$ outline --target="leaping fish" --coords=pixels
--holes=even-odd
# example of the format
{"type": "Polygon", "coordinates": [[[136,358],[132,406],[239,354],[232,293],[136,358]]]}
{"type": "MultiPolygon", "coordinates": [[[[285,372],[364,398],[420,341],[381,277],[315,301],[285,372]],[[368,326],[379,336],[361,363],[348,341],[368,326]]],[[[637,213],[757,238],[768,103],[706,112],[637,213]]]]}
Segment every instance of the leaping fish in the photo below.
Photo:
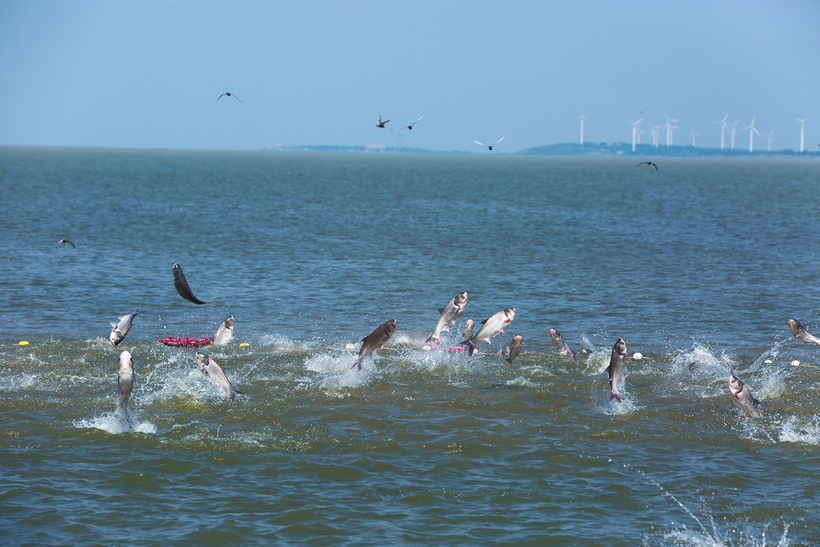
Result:
{"type": "Polygon", "coordinates": [[[472,337],[474,328],[474,322],[472,319],[468,319],[465,325],[465,329],[462,335],[462,340],[465,342],[469,340],[472,337]]]}
{"type": "Polygon", "coordinates": [[[362,345],[357,360],[351,368],[358,367],[359,370],[362,370],[362,364],[364,359],[374,351],[381,348],[390,338],[396,330],[396,319],[391,319],[378,327],[370,334],[362,340],[362,345]]]}
{"type": "Polygon", "coordinates": [[[515,360],[520,354],[522,347],[523,343],[523,339],[522,335],[515,335],[512,341],[498,352],[498,355],[506,356],[508,363],[512,365],[515,360]]]}
{"type": "Polygon", "coordinates": [[[135,309],[132,313],[124,316],[118,317],[118,323],[111,322],[112,330],[109,337],[112,344],[116,346],[125,338],[131,327],[134,318],[139,314],[139,310],[135,309]]]}
{"type": "Polygon", "coordinates": [[[234,320],[233,316],[228,316],[220,325],[215,333],[212,345],[217,346],[227,346],[233,338],[234,320]]]}
{"type": "Polygon", "coordinates": [[[515,316],[516,312],[516,308],[509,308],[500,311],[483,321],[483,325],[466,343],[468,347],[468,353],[471,357],[475,353],[478,342],[485,340],[490,344],[492,336],[504,333],[504,329],[511,323],[515,316]]]}
{"type": "Polygon", "coordinates": [[[577,358],[575,354],[568,345],[563,339],[561,335],[558,331],[554,329],[550,329],[549,333],[552,340],[559,352],[564,353],[570,355],[573,361],[577,364],[577,358]]]}
{"type": "Polygon", "coordinates": [[[610,400],[614,397],[621,404],[622,398],[619,392],[618,386],[621,381],[625,367],[625,360],[627,352],[625,342],[621,337],[616,342],[612,350],[610,363],[608,370],[611,392],[610,400]]]}
{"type": "Polygon", "coordinates": [[[788,321],[791,333],[799,340],[806,343],[811,343],[820,344],[820,339],[809,333],[805,328],[799,321],[792,319],[788,321]]]}
{"type": "Polygon", "coordinates": [[[746,416],[754,418],[762,417],[757,406],[761,403],[753,397],[748,388],[742,381],[733,375],[731,375],[729,381],[730,390],[737,404],[746,416]]]}
{"type": "Polygon", "coordinates": [[[130,419],[128,415],[127,403],[135,383],[135,374],[133,368],[131,353],[127,351],[123,351],[120,355],[119,359],[118,382],[118,406],[122,411],[124,416],[130,425],[130,419]]]}
{"type": "Polygon", "coordinates": [[[208,354],[196,352],[196,360],[202,372],[213,382],[227,392],[227,396],[229,400],[233,401],[236,394],[244,394],[236,390],[228,378],[225,372],[208,354]]]}
{"type": "Polygon", "coordinates": [[[194,296],[189,286],[186,278],[181,267],[178,263],[174,263],[172,267],[173,277],[175,287],[179,295],[189,302],[200,305],[209,303],[212,301],[203,301],[194,296]]]}
{"type": "Polygon", "coordinates": [[[468,296],[468,292],[462,292],[454,297],[443,309],[439,310],[441,314],[432,334],[427,338],[426,342],[434,341],[437,343],[442,343],[439,336],[442,331],[449,331],[449,329],[463,313],[466,307],[468,296]]]}

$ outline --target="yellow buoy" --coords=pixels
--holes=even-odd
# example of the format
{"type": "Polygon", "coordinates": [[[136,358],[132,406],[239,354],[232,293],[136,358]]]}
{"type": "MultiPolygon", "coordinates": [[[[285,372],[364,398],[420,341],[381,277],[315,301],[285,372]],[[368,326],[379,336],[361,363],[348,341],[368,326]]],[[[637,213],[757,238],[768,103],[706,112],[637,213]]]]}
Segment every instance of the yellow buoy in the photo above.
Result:
{"type": "Polygon", "coordinates": [[[248,347],[251,345],[248,343],[244,342],[239,344],[239,347],[248,347]]]}
{"type": "Polygon", "coordinates": [[[23,340],[19,342],[19,346],[26,346],[30,344],[28,341],[24,340],[23,340]]]}

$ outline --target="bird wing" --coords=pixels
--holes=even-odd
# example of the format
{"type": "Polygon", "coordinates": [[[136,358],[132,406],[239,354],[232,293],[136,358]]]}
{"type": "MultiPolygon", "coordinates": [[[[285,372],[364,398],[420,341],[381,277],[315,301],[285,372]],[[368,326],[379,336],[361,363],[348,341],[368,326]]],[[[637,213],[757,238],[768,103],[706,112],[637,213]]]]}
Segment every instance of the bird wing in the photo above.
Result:
{"type": "Polygon", "coordinates": [[[240,99],[234,94],[231,95],[237,100],[242,103],[244,101],[240,101],[242,100],[240,99]]]}
{"type": "Polygon", "coordinates": [[[476,140],[474,140],[475,143],[482,146],[487,146],[487,145],[476,140]]]}
{"type": "Polygon", "coordinates": [[[503,136],[493,144],[495,145],[499,143],[503,140],[504,140],[505,137],[503,136]]]}
{"type": "Polygon", "coordinates": [[[224,93],[220,95],[217,100],[221,99],[221,97],[226,95],[226,93],[224,93]]]}

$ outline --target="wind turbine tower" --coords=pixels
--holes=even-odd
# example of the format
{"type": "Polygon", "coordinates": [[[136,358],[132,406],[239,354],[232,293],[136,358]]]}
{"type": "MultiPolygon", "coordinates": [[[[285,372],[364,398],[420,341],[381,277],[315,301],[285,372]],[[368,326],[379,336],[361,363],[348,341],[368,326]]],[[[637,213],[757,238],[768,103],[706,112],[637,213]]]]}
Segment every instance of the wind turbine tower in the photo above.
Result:
{"type": "Polygon", "coordinates": [[[693,126],[690,136],[692,144],[692,148],[696,146],[695,141],[695,137],[697,136],[701,136],[701,134],[695,131],[694,127],[693,126]]]}
{"type": "Polygon", "coordinates": [[[584,144],[584,125],[585,117],[583,114],[577,119],[580,120],[580,145],[583,146],[584,144]]]}
{"type": "Polygon", "coordinates": [[[736,125],[739,123],[740,119],[733,123],[727,125],[731,126],[731,149],[734,150],[735,140],[736,129],[736,125]]]}
{"type": "Polygon", "coordinates": [[[725,131],[729,126],[730,125],[726,123],[728,117],[728,113],[727,115],[725,115],[723,119],[714,122],[712,123],[717,123],[721,124],[721,149],[724,149],[725,139],[724,140],[725,135],[725,131]]]}
{"type": "Polygon", "coordinates": [[[650,124],[652,131],[652,142],[653,146],[657,148],[659,145],[660,130],[663,128],[663,125],[659,125],[657,126],[650,124]]]}
{"type": "Polygon", "coordinates": [[[752,120],[751,125],[740,130],[750,130],[750,145],[749,150],[751,154],[753,151],[753,137],[756,132],[760,136],[762,136],[758,130],[754,127],[754,123],[756,118],[756,115],[752,120]]]}
{"type": "Polygon", "coordinates": [[[767,137],[768,142],[768,146],[767,151],[770,152],[771,152],[772,141],[773,131],[769,133],[767,137]]]}
{"type": "Polygon", "coordinates": [[[673,140],[673,129],[677,129],[679,127],[674,127],[670,124],[673,122],[681,121],[677,119],[670,119],[666,113],[664,113],[666,120],[665,126],[666,128],[666,145],[671,147],[673,140]]]}
{"type": "Polygon", "coordinates": [[[796,121],[800,122],[801,126],[800,137],[800,152],[802,153],[804,150],[804,126],[805,120],[806,122],[808,118],[804,119],[797,119],[796,117],[796,121]]]}
{"type": "Polygon", "coordinates": [[[644,119],[642,118],[634,122],[631,122],[627,120],[627,124],[628,123],[632,125],[632,152],[636,152],[636,145],[638,129],[638,124],[644,119]]]}

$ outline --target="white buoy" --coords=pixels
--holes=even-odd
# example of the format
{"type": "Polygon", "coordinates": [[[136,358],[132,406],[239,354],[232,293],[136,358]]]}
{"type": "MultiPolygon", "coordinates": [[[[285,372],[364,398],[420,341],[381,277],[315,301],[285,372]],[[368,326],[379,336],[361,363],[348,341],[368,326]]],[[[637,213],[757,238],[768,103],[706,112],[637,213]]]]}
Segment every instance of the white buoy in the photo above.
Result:
{"type": "Polygon", "coordinates": [[[772,360],[770,359],[765,359],[763,363],[769,365],[767,364],[772,364],[772,360]]]}
{"type": "Polygon", "coordinates": [[[633,360],[641,360],[643,357],[642,353],[639,352],[635,352],[632,357],[633,360]]]}
{"type": "Polygon", "coordinates": [[[799,360],[793,360],[791,363],[792,366],[800,366],[800,364],[799,360]]]}

